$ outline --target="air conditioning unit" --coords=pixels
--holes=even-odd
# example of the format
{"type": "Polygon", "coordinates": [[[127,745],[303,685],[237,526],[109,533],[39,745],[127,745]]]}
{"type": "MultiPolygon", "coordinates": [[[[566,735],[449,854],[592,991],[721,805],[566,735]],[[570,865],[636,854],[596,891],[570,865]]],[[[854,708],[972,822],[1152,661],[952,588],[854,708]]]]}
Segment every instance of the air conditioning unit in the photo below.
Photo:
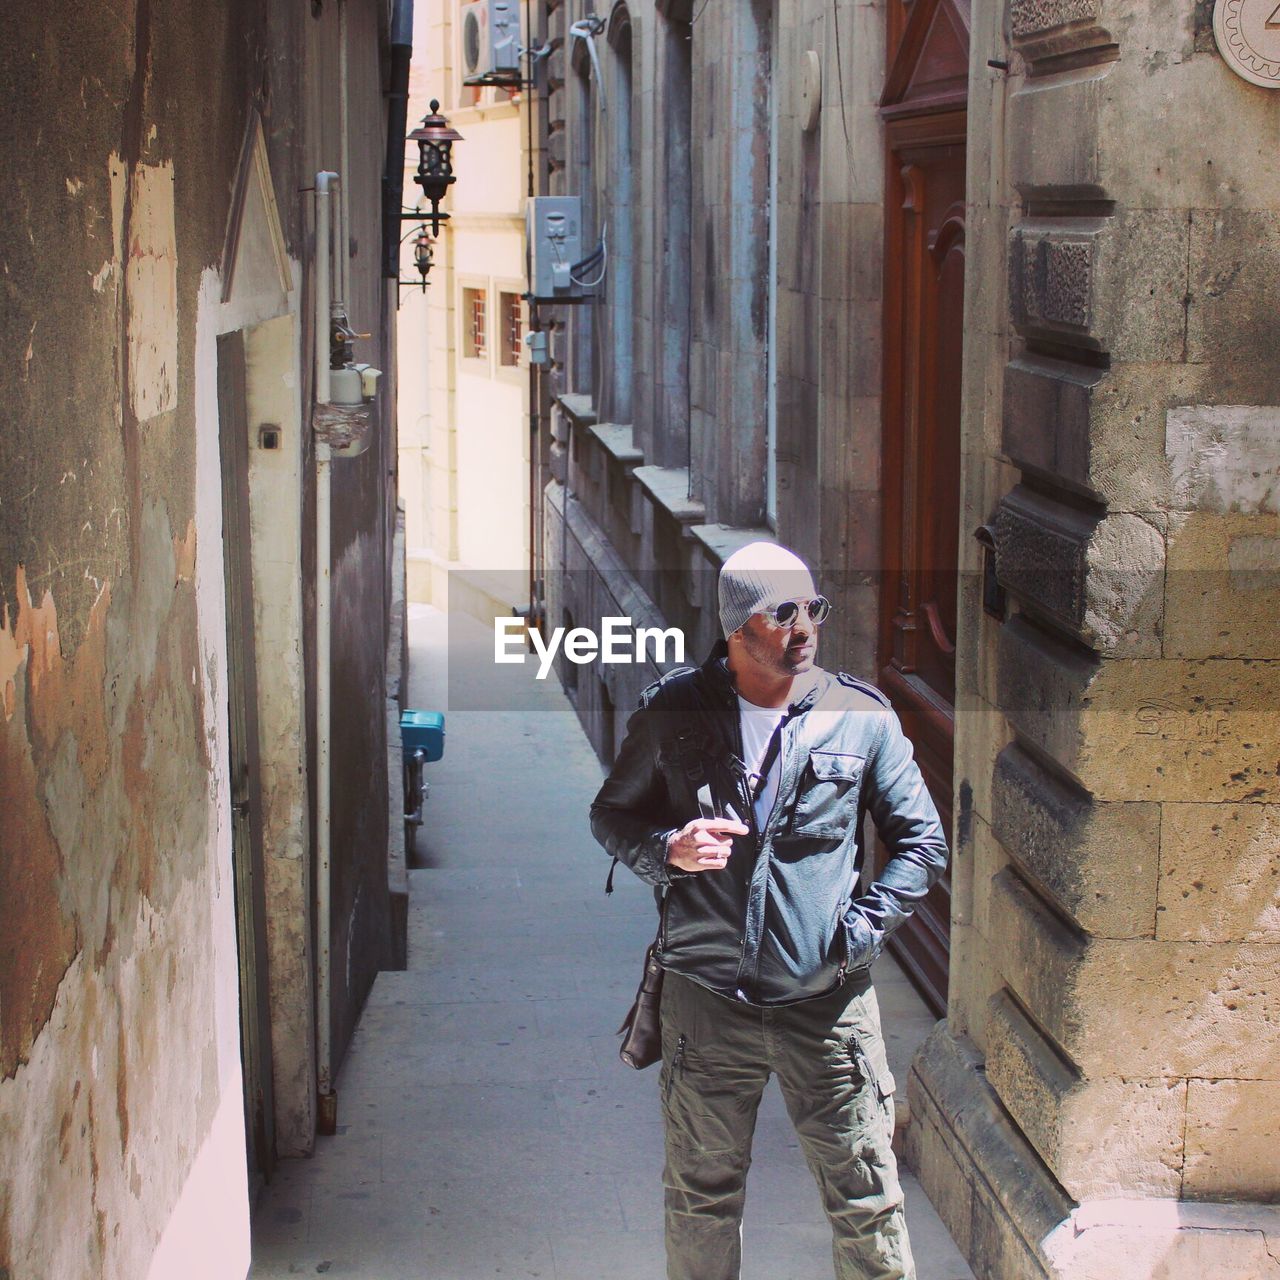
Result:
{"type": "Polygon", "coordinates": [[[592,288],[599,283],[599,263],[592,255],[583,260],[581,197],[542,196],[529,198],[526,204],[526,234],[530,251],[529,292],[534,302],[580,302],[590,297],[592,288]]]}
{"type": "Polygon", "coordinates": [[[520,79],[520,20],[517,0],[472,0],[461,7],[463,83],[468,85],[485,84],[518,84],[520,79]]]}

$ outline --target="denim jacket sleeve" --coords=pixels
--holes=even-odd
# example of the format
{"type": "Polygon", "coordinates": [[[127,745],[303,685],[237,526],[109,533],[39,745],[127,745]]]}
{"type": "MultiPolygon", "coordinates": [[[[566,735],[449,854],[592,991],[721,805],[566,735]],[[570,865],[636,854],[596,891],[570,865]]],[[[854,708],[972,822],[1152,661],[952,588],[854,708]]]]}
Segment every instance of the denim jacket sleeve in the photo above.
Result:
{"type": "Polygon", "coordinates": [[[665,781],[658,767],[650,725],[651,714],[646,700],[628,721],[626,735],[615,760],[590,809],[591,833],[610,855],[627,865],[642,881],[660,887],[669,884],[674,875],[666,860],[667,837],[678,828],[661,822],[669,807],[665,781]]]}
{"type": "Polygon", "coordinates": [[[903,924],[943,873],[948,861],[948,847],[941,821],[895,712],[886,710],[883,729],[870,757],[867,785],[867,807],[890,856],[879,878],[851,903],[847,915],[849,967],[854,969],[868,966],[878,956],[888,935],[903,924]]]}

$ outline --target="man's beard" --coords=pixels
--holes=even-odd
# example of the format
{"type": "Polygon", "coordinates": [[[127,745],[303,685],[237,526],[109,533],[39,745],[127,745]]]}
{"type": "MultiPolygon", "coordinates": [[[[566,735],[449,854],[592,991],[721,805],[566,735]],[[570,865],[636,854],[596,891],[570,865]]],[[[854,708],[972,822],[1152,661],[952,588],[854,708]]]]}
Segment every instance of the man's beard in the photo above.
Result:
{"type": "Polygon", "coordinates": [[[810,671],[816,657],[816,640],[808,641],[794,649],[790,645],[780,653],[748,632],[744,632],[745,649],[747,653],[757,664],[778,675],[793,676],[810,671]],[[806,651],[800,652],[806,645],[812,645],[806,651]]]}
{"type": "Polygon", "coordinates": [[[793,674],[801,674],[808,671],[812,666],[816,657],[816,643],[792,648],[790,645],[783,655],[783,660],[787,670],[793,674]]]}

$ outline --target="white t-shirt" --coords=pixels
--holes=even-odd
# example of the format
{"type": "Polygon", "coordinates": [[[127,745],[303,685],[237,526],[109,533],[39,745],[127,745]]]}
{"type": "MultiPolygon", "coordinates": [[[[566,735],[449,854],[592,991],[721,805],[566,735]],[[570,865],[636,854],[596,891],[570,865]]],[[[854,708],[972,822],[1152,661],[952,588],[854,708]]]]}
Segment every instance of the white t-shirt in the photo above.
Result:
{"type": "MultiPolygon", "coordinates": [[[[738,696],[745,765],[752,775],[758,774],[773,732],[786,715],[789,707],[760,707],[738,696]]],[[[774,758],[764,787],[754,807],[758,829],[763,829],[776,799],[780,783],[781,751],[774,758]]],[[[754,789],[755,781],[753,776],[749,781],[754,789]]]]}

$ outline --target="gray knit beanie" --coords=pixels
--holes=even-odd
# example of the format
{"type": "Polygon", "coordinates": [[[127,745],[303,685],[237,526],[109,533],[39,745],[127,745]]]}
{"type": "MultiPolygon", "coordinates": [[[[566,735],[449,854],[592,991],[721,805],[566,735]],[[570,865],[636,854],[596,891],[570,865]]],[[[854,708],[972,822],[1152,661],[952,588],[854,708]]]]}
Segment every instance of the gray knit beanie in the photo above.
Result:
{"type": "Polygon", "coordinates": [[[744,625],[752,614],[773,608],[784,601],[817,595],[811,572],[799,557],[776,543],[757,541],[741,547],[726,559],[720,570],[718,588],[719,611],[724,633],[727,637],[744,625]]]}

